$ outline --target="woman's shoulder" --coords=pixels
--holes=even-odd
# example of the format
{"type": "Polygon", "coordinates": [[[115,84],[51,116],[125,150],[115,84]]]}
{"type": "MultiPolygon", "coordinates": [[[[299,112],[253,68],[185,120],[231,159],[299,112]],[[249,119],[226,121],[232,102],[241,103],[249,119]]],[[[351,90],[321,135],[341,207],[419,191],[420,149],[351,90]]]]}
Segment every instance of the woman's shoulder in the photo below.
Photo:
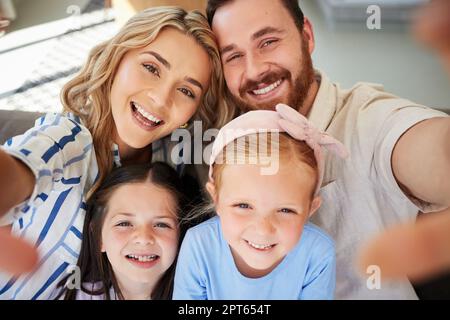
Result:
{"type": "Polygon", "coordinates": [[[47,113],[35,120],[34,127],[42,127],[63,126],[78,127],[81,129],[88,130],[80,117],[72,113],[47,113]]]}

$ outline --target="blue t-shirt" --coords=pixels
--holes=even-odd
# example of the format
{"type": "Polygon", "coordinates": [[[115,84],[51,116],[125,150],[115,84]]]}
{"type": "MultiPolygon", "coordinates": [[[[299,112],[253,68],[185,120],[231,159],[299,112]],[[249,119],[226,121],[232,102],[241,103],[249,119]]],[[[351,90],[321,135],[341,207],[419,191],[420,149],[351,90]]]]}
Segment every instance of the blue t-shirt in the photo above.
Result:
{"type": "Polygon", "coordinates": [[[173,299],[218,300],[271,300],[284,299],[288,300],[305,299],[333,299],[335,287],[335,249],[333,240],[317,227],[309,223],[305,224],[301,239],[274,270],[267,275],[259,278],[249,278],[242,275],[237,269],[229,246],[223,236],[220,219],[216,216],[188,230],[181,247],[176,269],[173,299]]]}

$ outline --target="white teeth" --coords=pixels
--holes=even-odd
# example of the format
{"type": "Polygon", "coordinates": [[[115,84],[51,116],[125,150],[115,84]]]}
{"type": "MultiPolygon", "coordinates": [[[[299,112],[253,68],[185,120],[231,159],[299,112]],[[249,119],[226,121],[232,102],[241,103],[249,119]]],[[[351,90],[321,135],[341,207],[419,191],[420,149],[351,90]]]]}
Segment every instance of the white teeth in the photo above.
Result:
{"type": "Polygon", "coordinates": [[[260,95],[265,94],[273,90],[279,86],[282,82],[282,80],[281,79],[276,82],[264,88],[257,90],[253,90],[252,93],[256,95],[260,95]]]}
{"type": "Polygon", "coordinates": [[[134,105],[139,113],[146,118],[151,121],[156,123],[157,124],[161,122],[162,120],[157,118],[154,116],[145,111],[142,107],[137,104],[138,103],[133,102],[134,105]]]}
{"type": "Polygon", "coordinates": [[[146,256],[136,255],[131,254],[126,256],[135,260],[137,260],[141,262],[146,262],[155,260],[158,257],[155,255],[150,255],[146,256]]]}
{"type": "Polygon", "coordinates": [[[247,240],[247,243],[251,246],[257,249],[263,250],[271,248],[273,246],[272,244],[264,245],[256,244],[251,242],[247,240]]]}

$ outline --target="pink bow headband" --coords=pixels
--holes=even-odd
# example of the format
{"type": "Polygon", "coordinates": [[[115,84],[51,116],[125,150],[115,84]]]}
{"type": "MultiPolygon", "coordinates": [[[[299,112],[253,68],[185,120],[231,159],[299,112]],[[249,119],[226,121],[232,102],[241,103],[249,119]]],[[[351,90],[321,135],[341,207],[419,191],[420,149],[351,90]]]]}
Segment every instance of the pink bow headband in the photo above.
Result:
{"type": "Polygon", "coordinates": [[[261,110],[248,112],[234,119],[224,126],[219,132],[214,142],[210,159],[209,177],[212,182],[213,165],[217,157],[225,147],[231,142],[241,137],[260,132],[268,132],[272,131],[281,132],[285,132],[295,139],[306,142],[309,147],[313,150],[318,166],[318,182],[315,192],[316,196],[322,184],[324,169],[324,158],[322,152],[322,146],[342,158],[348,157],[348,152],[342,143],[325,133],[318,130],[302,115],[287,105],[280,104],[276,106],[276,111],[261,110]]]}

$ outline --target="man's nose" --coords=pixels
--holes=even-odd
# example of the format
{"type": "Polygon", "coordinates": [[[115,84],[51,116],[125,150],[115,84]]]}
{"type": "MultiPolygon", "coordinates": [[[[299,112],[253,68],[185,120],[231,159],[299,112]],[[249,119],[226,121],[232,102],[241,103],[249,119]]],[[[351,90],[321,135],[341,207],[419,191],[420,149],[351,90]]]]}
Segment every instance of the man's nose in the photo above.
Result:
{"type": "Polygon", "coordinates": [[[246,61],[246,65],[245,76],[247,80],[250,80],[256,82],[261,81],[262,78],[269,72],[270,68],[268,63],[258,55],[254,54],[255,55],[248,55],[246,61]]]}

